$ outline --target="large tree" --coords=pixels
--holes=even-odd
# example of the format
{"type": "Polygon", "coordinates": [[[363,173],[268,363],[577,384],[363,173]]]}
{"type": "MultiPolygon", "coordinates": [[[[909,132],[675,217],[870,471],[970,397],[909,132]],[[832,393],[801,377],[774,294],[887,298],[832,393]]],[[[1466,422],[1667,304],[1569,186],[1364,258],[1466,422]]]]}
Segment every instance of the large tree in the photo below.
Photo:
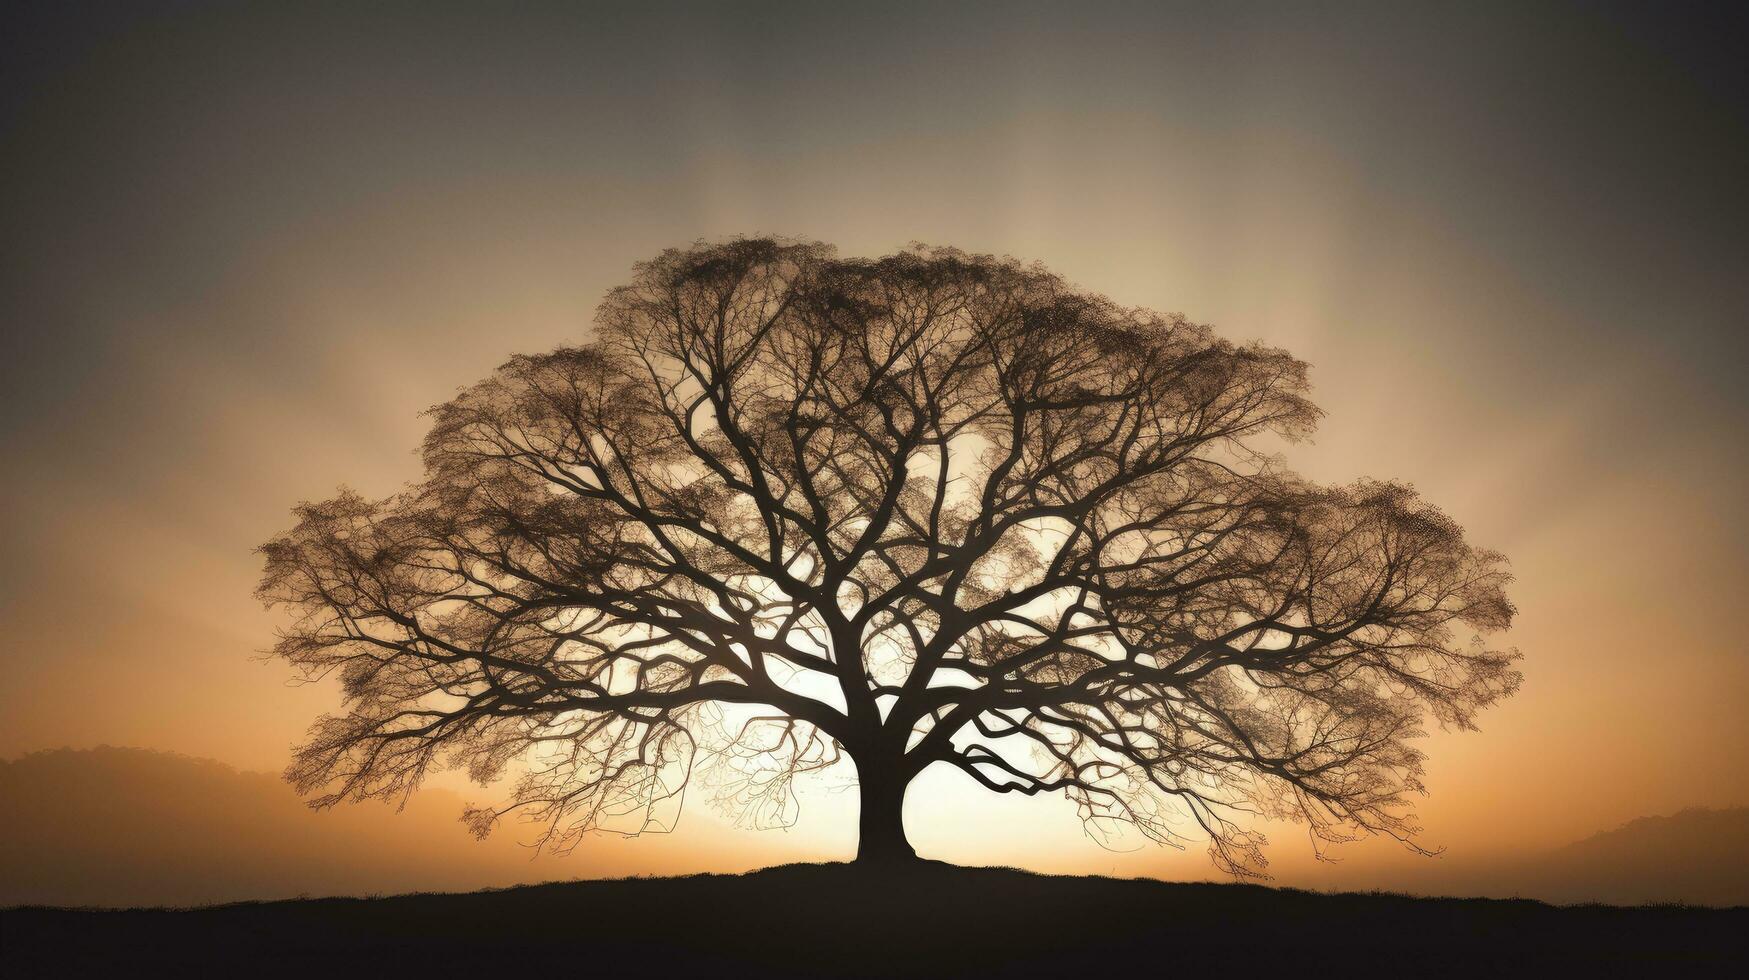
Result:
{"type": "Polygon", "coordinates": [[[1486,648],[1479,636],[1510,624],[1502,558],[1465,544],[1460,527],[1400,484],[1317,487],[1284,471],[1267,449],[1314,426],[1304,363],[1273,347],[1233,345],[1187,319],[1122,307],[1016,261],[919,247],[877,260],[843,259],[821,244],[743,240],[663,252],[602,302],[594,342],[512,360],[431,413],[423,481],[384,501],[347,494],[297,508],[297,525],[267,544],[262,597],[298,610],[275,651],[310,675],[338,674],[347,711],[317,722],[288,774],[318,804],[410,792],[434,767],[459,766],[484,783],[511,767],[522,773],[508,802],[467,815],[479,833],[515,809],[542,821],[547,842],[565,848],[586,831],[663,825],[695,770],[760,824],[789,819],[796,776],[850,760],[861,790],[859,861],[912,856],[901,816],[907,785],[929,765],[951,766],[994,792],[1064,793],[1098,835],[1129,828],[1171,844],[1184,814],[1203,829],[1222,868],[1255,873],[1264,858],[1242,815],[1304,820],[1324,840],[1382,832],[1414,845],[1407,796],[1421,790],[1422,755],[1411,744],[1430,720],[1457,729],[1517,686],[1512,653],[1486,648]]]}

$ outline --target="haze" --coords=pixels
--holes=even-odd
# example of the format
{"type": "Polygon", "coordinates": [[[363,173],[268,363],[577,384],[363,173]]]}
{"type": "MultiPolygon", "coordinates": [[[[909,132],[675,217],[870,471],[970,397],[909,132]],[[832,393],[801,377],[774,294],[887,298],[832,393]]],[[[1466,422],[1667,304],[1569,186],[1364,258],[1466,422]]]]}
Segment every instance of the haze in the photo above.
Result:
{"type": "MultiPolygon", "coordinates": [[[[1482,5],[1415,14],[1396,5],[1171,6],[771,5],[516,10],[426,3],[359,10],[233,5],[34,5],[8,12],[4,38],[0,408],[0,757],[105,743],[171,751],[275,773],[311,719],[338,703],[331,687],[289,687],[285,665],[260,660],[277,620],[250,597],[260,569],[252,549],[289,522],[289,506],[345,485],[379,496],[417,476],[418,413],[515,354],[588,339],[593,306],[641,260],[668,246],[750,232],[828,240],[849,255],[885,254],[915,239],[1033,260],[1121,302],[1181,312],[1236,339],[1263,339],[1308,360],[1325,423],[1291,461],[1314,479],[1405,479],[1514,564],[1525,687],[1472,734],[1433,734],[1422,822],[1450,861],[1505,862],[1646,816],[1749,804],[1749,666],[1734,619],[1749,591],[1749,400],[1742,387],[1749,316],[1749,86],[1740,57],[1745,16],[1702,9],[1660,24],[1635,7],[1482,5]]],[[[1201,853],[1101,851],[1062,801],[996,799],[934,771],[913,787],[907,820],[925,856],[1062,871],[1204,877],[1201,853]]],[[[845,857],[854,833],[854,800],[816,786],[795,831],[756,835],[691,812],[677,834],[527,863],[528,880],[845,857]]],[[[1344,865],[1343,883],[1393,880],[1395,855],[1364,846],[1344,865]]],[[[1274,829],[1278,859],[1310,851],[1294,828],[1274,829]]],[[[492,793],[448,778],[438,787],[483,800],[492,793]]],[[[480,860],[456,827],[457,865],[480,860]]]]}

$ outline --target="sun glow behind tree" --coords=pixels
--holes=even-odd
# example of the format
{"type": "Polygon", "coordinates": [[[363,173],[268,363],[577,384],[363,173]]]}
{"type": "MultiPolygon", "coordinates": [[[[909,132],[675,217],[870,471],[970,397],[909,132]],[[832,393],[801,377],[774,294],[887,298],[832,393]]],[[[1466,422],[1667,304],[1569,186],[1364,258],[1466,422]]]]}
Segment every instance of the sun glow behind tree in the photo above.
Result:
{"type": "Polygon", "coordinates": [[[484,783],[518,762],[524,771],[508,805],[469,813],[479,833],[513,810],[545,822],[546,842],[563,850],[594,829],[666,829],[696,771],[718,803],[760,827],[794,820],[796,780],[852,759],[860,788],[860,857],[887,861],[911,856],[902,817],[906,788],[925,768],[944,763],[994,792],[1068,796],[1096,839],[1128,833],[1175,845],[1183,815],[1208,835],[1217,866],[1241,875],[1262,869],[1262,841],[1245,816],[1303,820],[1325,841],[1378,832],[1411,843],[1422,756],[1411,744],[1428,718],[1457,729],[1518,685],[1513,656],[1455,635],[1504,629],[1512,616],[1502,558],[1467,546],[1457,525],[1396,484],[1319,488],[1286,472],[1257,445],[1306,434],[1320,414],[1305,398],[1305,365],[1278,349],[1234,346],[1186,319],[1123,308],[1014,261],[922,248],[877,260],[839,260],[825,246],[746,240],[662,254],[601,305],[602,343],[516,359],[432,413],[424,482],[385,502],[348,495],[299,508],[299,526],[268,544],[262,597],[302,610],[277,651],[312,674],[340,673],[350,711],[318,722],[290,774],[318,803],[410,792],[432,769],[459,765],[484,783]]]}

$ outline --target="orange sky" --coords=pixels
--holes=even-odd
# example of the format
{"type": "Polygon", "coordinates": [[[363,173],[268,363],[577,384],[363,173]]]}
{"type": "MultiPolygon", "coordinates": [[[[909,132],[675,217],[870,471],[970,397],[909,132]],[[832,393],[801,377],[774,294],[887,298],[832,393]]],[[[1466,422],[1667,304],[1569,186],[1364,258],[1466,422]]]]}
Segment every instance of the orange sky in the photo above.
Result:
{"type": "MultiPolygon", "coordinates": [[[[840,14],[788,7],[598,14],[530,8],[513,17],[435,5],[357,14],[202,8],[83,21],[72,4],[7,32],[5,111],[4,351],[0,363],[0,756],[101,742],[169,749],[272,772],[334,691],[288,687],[288,668],[257,659],[277,620],[250,597],[260,566],[251,549],[288,523],[290,505],[346,485],[383,495],[416,475],[417,414],[515,353],[586,339],[593,305],[642,258],[697,238],[766,232],[824,239],[850,255],[886,253],[914,239],[1039,260],[1079,285],[1285,347],[1308,361],[1325,424],[1291,459],[1319,480],[1406,479],[1514,564],[1525,687],[1472,733],[1430,739],[1428,842],[1475,853],[1560,843],[1648,813],[1749,803],[1749,666],[1735,618],[1749,592],[1749,400],[1744,399],[1749,117],[1724,34],[1656,29],[1603,8],[1460,10],[1425,19],[1380,9],[908,9],[840,14]]],[[[1068,803],[991,798],[933,770],[913,788],[907,823],[925,855],[1065,870],[1204,875],[1206,861],[1153,850],[1113,856],[1083,838],[1068,803]]],[[[654,870],[677,854],[730,862],[849,854],[854,808],[848,796],[816,791],[790,834],[726,833],[640,845],[654,870]]]]}

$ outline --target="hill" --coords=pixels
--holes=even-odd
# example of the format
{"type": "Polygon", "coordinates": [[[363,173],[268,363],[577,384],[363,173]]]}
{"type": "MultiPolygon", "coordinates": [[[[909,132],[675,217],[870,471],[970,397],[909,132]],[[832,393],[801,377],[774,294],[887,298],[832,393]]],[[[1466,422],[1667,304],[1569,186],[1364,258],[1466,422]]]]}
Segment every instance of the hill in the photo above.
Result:
{"type": "MultiPolygon", "coordinates": [[[[40,752],[0,764],[0,809],[9,824],[0,838],[0,904],[185,905],[285,897],[435,891],[459,892],[547,880],[708,871],[737,872],[780,860],[827,861],[848,851],[818,840],[774,842],[764,851],[749,847],[749,835],[701,813],[690,816],[681,834],[630,840],[604,836],[569,856],[533,858],[510,826],[483,843],[468,837],[458,819],[464,798],[438,787],[423,788],[402,810],[371,803],[312,813],[277,775],[238,771],[213,761],[156,751],[108,748],[40,752]]],[[[1335,864],[1307,862],[1290,847],[1278,848],[1277,883],[1327,891],[1393,890],[1425,895],[1531,897],[1558,902],[1749,904],[1749,808],[1686,811],[1670,816],[1643,819],[1561,848],[1527,853],[1415,857],[1382,840],[1335,864]]]]}
{"type": "Polygon", "coordinates": [[[1749,807],[1722,809],[1690,808],[1669,816],[1644,817],[1549,852],[1530,865],[1528,878],[1540,895],[1557,901],[1602,900],[1645,902],[1672,901],[1719,905],[1749,905],[1749,807]]]}
{"type": "Polygon", "coordinates": [[[924,863],[903,870],[876,872],[850,865],[790,865],[745,875],[576,882],[470,894],[291,901],[192,910],[81,911],[28,908],[0,912],[7,963],[13,975],[149,975],[161,969],[192,975],[380,975],[430,969],[448,975],[557,970],[590,976],[629,972],[644,976],[1075,976],[1133,970],[1150,974],[1290,968],[1300,974],[1524,975],[1593,968],[1615,975],[1725,968],[1749,954],[1749,909],[1556,907],[1530,901],[1417,899],[1385,894],[1328,895],[1252,886],[1065,877],[924,863]]]}
{"type": "Polygon", "coordinates": [[[1279,882],[1324,891],[1351,891],[1381,888],[1421,895],[1509,898],[1530,897],[1559,904],[1589,902],[1628,905],[1675,902],[1720,906],[1749,905],[1749,807],[1719,809],[1689,808],[1670,815],[1644,817],[1559,847],[1481,852],[1471,850],[1429,858],[1406,854],[1387,840],[1360,842],[1333,864],[1320,864],[1288,850],[1272,869],[1279,882]]]}
{"type": "Polygon", "coordinates": [[[508,840],[474,846],[457,819],[462,801],[442,790],[416,796],[402,812],[376,804],[315,814],[277,775],[238,771],[214,761],[149,750],[104,747],[40,752],[0,764],[0,807],[9,825],[0,838],[0,904],[192,904],[313,894],[367,893],[385,890],[465,890],[519,883],[528,872],[526,856],[508,840]]]}
{"type": "MultiPolygon", "coordinates": [[[[687,837],[670,841],[609,837],[568,857],[540,856],[518,842],[529,835],[510,825],[483,842],[472,838],[459,820],[465,798],[439,787],[424,787],[401,808],[372,802],[312,812],[278,775],[237,770],[214,761],[160,751],[106,746],[87,750],[57,749],[0,762],[0,808],[7,825],[0,837],[0,906],[29,903],[63,905],[188,905],[301,896],[476,890],[545,880],[750,869],[761,862],[739,856],[713,857],[709,849],[734,833],[701,820],[689,824],[687,837]]],[[[803,860],[829,857],[805,853],[803,860]]]]}

